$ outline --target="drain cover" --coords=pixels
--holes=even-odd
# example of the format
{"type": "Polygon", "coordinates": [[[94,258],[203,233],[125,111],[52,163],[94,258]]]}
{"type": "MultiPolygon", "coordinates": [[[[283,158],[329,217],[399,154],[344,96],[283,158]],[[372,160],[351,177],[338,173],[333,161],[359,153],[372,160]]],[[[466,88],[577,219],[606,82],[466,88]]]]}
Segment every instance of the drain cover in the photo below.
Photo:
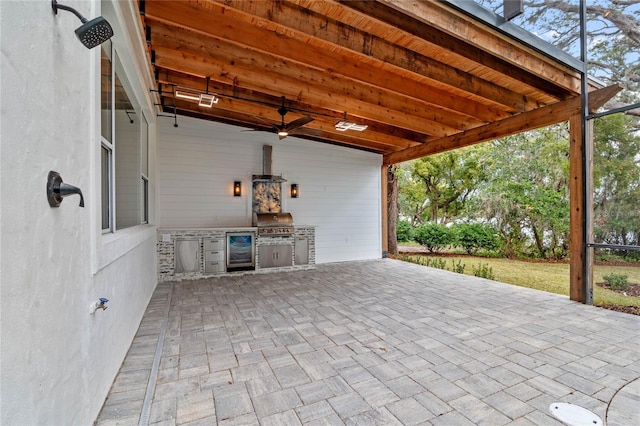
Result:
{"type": "Polygon", "coordinates": [[[599,416],[584,408],[570,403],[552,403],[549,407],[551,414],[559,420],[570,426],[602,426],[603,423],[599,416]]]}

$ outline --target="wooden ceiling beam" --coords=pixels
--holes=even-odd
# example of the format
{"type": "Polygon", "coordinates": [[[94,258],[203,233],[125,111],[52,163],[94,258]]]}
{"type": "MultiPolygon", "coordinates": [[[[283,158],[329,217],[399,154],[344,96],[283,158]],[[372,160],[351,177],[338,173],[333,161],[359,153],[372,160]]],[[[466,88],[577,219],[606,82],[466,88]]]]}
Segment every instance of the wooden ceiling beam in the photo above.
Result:
{"type": "MultiPolygon", "coordinates": [[[[364,139],[377,140],[386,145],[405,148],[418,145],[424,140],[428,140],[426,135],[420,134],[395,127],[389,126],[365,119],[358,119],[349,115],[348,120],[367,126],[367,130],[364,134],[364,139]]],[[[316,108],[297,102],[292,106],[293,102],[287,99],[286,103],[293,113],[299,113],[313,117],[317,119],[310,127],[333,129],[336,123],[344,118],[341,116],[328,115],[316,108]],[[322,122],[324,125],[317,124],[322,122]]],[[[274,111],[280,106],[281,98],[269,97],[265,95],[251,115],[252,119],[244,122],[247,126],[264,127],[265,123],[256,117],[276,123],[277,117],[274,111]]],[[[216,106],[216,111],[223,109],[229,102],[226,98],[241,100],[254,103],[256,98],[251,99],[236,96],[241,92],[237,91],[235,95],[226,95],[224,90],[216,90],[214,86],[210,86],[210,92],[222,97],[216,106]]],[[[165,105],[173,102],[172,85],[185,83],[170,82],[161,84],[162,89],[162,95],[165,99],[165,105]]],[[[215,115],[207,114],[207,118],[212,121],[216,121],[215,115]]],[[[292,121],[288,117],[286,121],[292,121]]],[[[232,105],[225,108],[232,108],[232,105]]],[[[206,112],[206,108],[201,110],[206,112]]]]}
{"type": "MultiPolygon", "coordinates": [[[[416,140],[420,142],[428,139],[430,135],[452,133],[457,132],[452,130],[444,131],[440,128],[435,130],[433,125],[421,118],[395,112],[388,108],[374,106],[358,101],[350,101],[347,96],[329,96],[329,101],[333,102],[334,111],[338,112],[338,108],[343,108],[351,114],[368,117],[370,120],[374,120],[407,130],[414,134],[420,134],[425,135],[423,140],[416,140]]],[[[307,91],[303,91],[307,88],[297,86],[295,82],[289,81],[281,76],[277,76],[272,80],[278,82],[280,95],[300,103],[319,106],[321,108],[328,108],[326,98],[311,88],[307,91]]],[[[207,68],[221,78],[232,76],[225,82],[229,85],[237,83],[248,90],[259,91],[269,91],[270,85],[258,81],[259,76],[245,73],[237,68],[227,74],[227,70],[223,68],[221,73],[214,68],[207,68]]],[[[162,66],[165,56],[158,54],[157,62],[162,66]]],[[[167,58],[168,62],[172,62],[174,58],[167,58]]],[[[277,113],[273,110],[272,114],[277,117],[277,113]]],[[[259,74],[265,77],[265,72],[259,74]]],[[[212,82],[216,80],[212,75],[212,82]]]]}
{"type": "MultiPolygon", "coordinates": [[[[244,19],[254,25],[263,27],[273,34],[277,33],[281,39],[297,39],[307,45],[306,49],[313,45],[321,51],[331,51],[333,55],[343,50],[344,54],[358,55],[358,60],[375,67],[383,67],[384,71],[402,74],[402,71],[411,73],[410,79],[416,81],[427,81],[438,90],[446,91],[449,98],[453,92],[468,102],[482,100],[488,106],[507,108],[512,112],[524,111],[538,106],[537,102],[528,100],[521,94],[480,78],[470,73],[466,73],[404,47],[392,44],[383,38],[342,23],[287,2],[280,2],[273,0],[254,2],[248,2],[244,0],[229,0],[220,3],[220,9],[227,17],[234,11],[244,13],[244,18],[234,15],[232,20],[244,19]]],[[[330,2],[314,2],[313,4],[326,10],[344,7],[330,2]]],[[[349,72],[344,67],[348,62],[325,67],[342,72],[349,72]]],[[[229,30],[224,37],[243,37],[243,33],[229,30]]],[[[301,60],[308,61],[313,60],[315,55],[301,55],[301,60]]],[[[279,46],[284,42],[280,40],[277,45],[280,52],[287,51],[279,46]]],[[[222,16],[220,12],[211,7],[213,14],[222,16]]],[[[250,42],[251,38],[247,36],[242,42],[250,42]]],[[[258,43],[262,42],[263,38],[254,38],[258,43]]],[[[203,3],[208,5],[215,0],[203,3]]],[[[410,95],[415,96],[416,90],[410,95]]]]}
{"type": "Polygon", "coordinates": [[[447,112],[459,116],[458,107],[464,113],[481,121],[487,121],[516,112],[537,107],[537,102],[528,100],[520,94],[503,89],[498,86],[416,54],[407,49],[394,46],[382,39],[376,39],[353,28],[348,29],[348,36],[344,36],[346,30],[337,23],[303,12],[293,5],[278,3],[279,13],[273,13],[267,1],[255,2],[239,1],[232,10],[228,4],[218,6],[210,1],[193,5],[182,3],[178,6],[172,2],[150,3],[147,9],[148,17],[195,29],[207,34],[226,39],[282,57],[287,56],[291,59],[363,82],[420,99],[440,109],[451,103],[456,104],[456,108],[449,108],[447,112]],[[260,15],[251,15],[243,8],[260,15]],[[418,94],[429,93],[428,98],[418,94]],[[299,26],[294,31],[292,25],[299,26]],[[348,44],[343,46],[336,43],[348,44]]]}
{"type": "Polygon", "coordinates": [[[304,128],[311,128],[322,131],[324,135],[330,138],[334,138],[338,139],[347,138],[354,141],[365,141],[378,144],[382,146],[391,147],[394,151],[408,148],[419,145],[421,144],[410,140],[404,140],[380,133],[368,129],[362,132],[354,131],[341,132],[336,130],[334,122],[328,122],[319,120],[311,123],[304,128]]]}
{"type": "Polygon", "coordinates": [[[408,2],[404,0],[369,1],[355,0],[340,0],[345,6],[356,10],[389,26],[406,32],[427,42],[442,46],[447,46],[449,51],[476,63],[490,68],[517,82],[523,83],[560,99],[575,95],[580,92],[579,73],[523,46],[516,46],[505,36],[497,33],[478,23],[468,22],[460,26],[460,16],[450,10],[446,12],[447,7],[437,2],[408,2]]]}
{"type": "Polygon", "coordinates": [[[150,30],[149,51],[160,88],[177,84],[218,93],[222,100],[211,109],[201,108],[194,102],[173,99],[171,93],[162,93],[162,101],[170,109],[175,101],[180,114],[252,128],[270,130],[268,123],[279,123],[281,118],[277,111],[282,95],[291,108],[285,119],[287,123],[306,113],[316,119],[299,130],[302,138],[364,149],[383,154],[385,163],[394,163],[524,131],[562,120],[568,106],[560,99],[571,98],[580,82],[574,71],[442,4],[430,1],[382,0],[375,1],[301,0],[278,1],[210,0],[180,1],[146,0],[144,24],[150,30]],[[345,110],[350,120],[370,126],[365,132],[337,132],[334,126],[345,110]]]}
{"type": "Polygon", "coordinates": [[[350,147],[354,148],[355,147],[362,149],[364,147],[367,151],[371,151],[379,153],[383,155],[391,152],[395,152],[399,148],[394,148],[390,149],[389,145],[379,143],[365,138],[362,138],[354,133],[339,135],[332,133],[321,131],[317,131],[303,127],[292,136],[306,139],[322,141],[322,142],[335,144],[337,142],[338,145],[350,147]]]}
{"type": "MultiPolygon", "coordinates": [[[[424,119],[430,120],[448,128],[458,130],[475,127],[484,122],[494,120],[496,116],[496,111],[476,103],[473,109],[477,114],[482,116],[483,120],[475,119],[470,116],[435,106],[427,99],[435,99],[437,94],[432,93],[430,88],[413,82],[405,78],[400,78],[370,69],[360,69],[360,74],[379,75],[378,79],[387,80],[385,87],[368,85],[357,80],[344,77],[339,73],[322,71],[315,66],[311,71],[320,78],[319,74],[323,74],[325,78],[335,80],[340,84],[340,88],[351,87],[358,89],[361,93],[377,92],[376,98],[368,102],[378,104],[389,104],[395,101],[397,105],[404,105],[408,114],[417,114],[424,119]],[[409,93],[413,92],[413,97],[408,98],[399,91],[409,93]],[[415,112],[409,112],[409,107],[415,112]],[[393,85],[396,89],[390,89],[393,85]]],[[[165,45],[167,40],[171,37],[181,37],[184,45],[168,44],[169,48],[180,48],[184,51],[190,51],[188,46],[196,44],[208,44],[202,37],[198,37],[195,33],[184,32],[191,35],[176,35],[177,30],[164,23],[156,22],[150,17],[149,22],[153,29],[152,39],[155,47],[165,45]]],[[[221,49],[216,52],[207,49],[207,54],[221,56],[222,54],[234,57],[241,55],[248,56],[246,49],[238,52],[234,49],[242,49],[226,43],[227,49],[221,49]]],[[[278,59],[271,59],[262,52],[255,52],[252,63],[254,68],[262,62],[276,63],[278,59]]],[[[242,36],[249,40],[265,40],[270,36],[263,34],[245,34],[242,36]]],[[[291,60],[286,63],[293,63],[292,68],[279,71],[285,73],[305,65],[300,65],[299,61],[291,60]]],[[[454,103],[461,106],[475,103],[467,99],[459,99],[454,103]]],[[[321,55],[320,51],[312,51],[300,56],[313,57],[321,55]]],[[[348,58],[338,58],[335,66],[349,62],[348,58]]],[[[452,102],[451,95],[437,101],[452,102]]],[[[499,110],[498,117],[505,117],[511,115],[499,110]]],[[[325,61],[320,58],[317,65],[321,66],[325,61]]],[[[221,40],[215,39],[219,46],[224,45],[221,40]]],[[[281,47],[289,52],[290,45],[281,47]]],[[[226,62],[234,60],[227,58],[226,62]]],[[[331,62],[328,58],[326,62],[331,62]]],[[[363,96],[358,96],[363,100],[363,96]]],[[[468,108],[470,113],[472,108],[468,108]]],[[[192,52],[198,54],[201,52],[192,52]]]]}
{"type": "Polygon", "coordinates": [[[304,67],[286,60],[277,60],[260,53],[240,48],[219,40],[213,40],[197,44],[193,34],[187,35],[182,32],[173,31],[170,38],[160,38],[154,44],[156,66],[201,76],[210,76],[211,79],[258,90],[284,95],[292,99],[305,100],[325,108],[338,111],[343,110],[384,122],[390,122],[400,127],[427,134],[443,136],[456,133],[460,130],[438,122],[440,116],[423,110],[420,104],[392,94],[386,93],[349,81],[344,81],[317,70],[304,67]],[[235,58],[227,60],[215,58],[224,50],[224,58],[235,58]]]}
{"type": "MultiPolygon", "coordinates": [[[[261,105],[265,108],[277,109],[281,103],[281,96],[274,96],[265,93],[215,81],[209,81],[209,91],[223,97],[249,101],[261,105]]],[[[429,135],[411,131],[348,113],[348,119],[368,126],[368,130],[387,135],[395,138],[407,140],[416,143],[427,140],[429,135]]],[[[166,70],[158,74],[159,82],[168,86],[166,91],[171,92],[171,86],[180,86],[201,91],[206,88],[206,80],[196,76],[166,70]]],[[[319,108],[311,104],[295,101],[287,100],[287,107],[296,110],[301,110],[311,115],[331,119],[335,122],[344,119],[344,112],[319,108]]]]}
{"type": "MultiPolygon", "coordinates": [[[[451,136],[432,141],[426,144],[410,148],[390,154],[384,156],[383,161],[385,165],[394,164],[467,146],[547,126],[568,120],[574,116],[580,114],[581,106],[581,96],[577,96],[528,112],[519,114],[515,116],[451,136]]],[[[595,111],[622,89],[618,84],[593,91],[588,94],[589,108],[590,113],[595,111]]]]}
{"type": "MultiPolygon", "coordinates": [[[[345,136],[338,138],[327,135],[320,131],[314,131],[311,129],[300,128],[298,132],[292,135],[291,138],[298,138],[356,149],[383,154],[394,151],[389,146],[377,144],[377,143],[345,136]]],[[[186,103],[182,101],[177,103],[176,107],[176,111],[179,116],[191,117],[204,120],[219,122],[236,126],[245,126],[246,121],[250,117],[233,111],[222,111],[214,117],[201,110],[194,110],[186,103]]],[[[166,114],[173,114],[173,107],[168,105],[164,107],[163,112],[166,114]]],[[[288,143],[287,139],[283,140],[279,140],[276,134],[272,134],[275,143],[288,143]]],[[[263,130],[255,130],[270,134],[266,126],[263,130]]]]}
{"type": "MultiPolygon", "coordinates": [[[[404,25],[388,24],[374,14],[369,17],[367,7],[375,10],[387,8],[383,1],[352,2],[348,1],[341,2],[344,8],[329,7],[327,2],[319,2],[311,0],[291,0],[318,13],[319,15],[331,17],[346,25],[356,26],[373,38],[378,38],[401,48],[405,48],[419,57],[429,58],[433,61],[446,64],[459,75],[471,75],[487,83],[500,86],[506,92],[518,93],[529,104],[533,105],[531,109],[536,107],[535,102],[543,104],[557,101],[558,97],[540,89],[548,88],[551,83],[540,81],[541,85],[535,87],[513,77],[511,71],[517,72],[517,64],[497,63],[498,58],[484,51],[476,57],[471,54],[467,56],[459,55],[455,49],[458,45],[451,40],[459,42],[449,34],[416,19],[409,13],[403,15],[404,25]],[[352,6],[364,3],[363,12],[352,6]],[[419,32],[409,32],[414,27],[419,28],[419,32]],[[435,34],[431,34],[432,29],[435,34]]],[[[441,6],[432,5],[437,15],[443,14],[441,6]]]]}
{"type": "MultiPolygon", "coordinates": [[[[281,116],[276,112],[277,106],[266,106],[245,100],[229,98],[223,98],[211,108],[201,107],[194,101],[190,102],[176,97],[176,105],[180,106],[183,111],[188,106],[212,120],[217,116],[227,119],[231,117],[242,117],[242,124],[253,128],[270,129],[267,122],[278,126],[281,122],[281,116]]],[[[365,141],[392,151],[419,145],[417,142],[371,131],[361,133],[346,133],[335,130],[335,120],[329,117],[315,116],[315,121],[305,125],[305,129],[321,131],[324,135],[338,139],[344,139],[365,141]],[[357,136],[349,136],[353,134],[357,136]]],[[[172,86],[162,86],[162,93],[166,100],[164,105],[173,105],[172,86]]],[[[285,122],[290,122],[307,114],[292,109],[285,115],[285,122]]]]}

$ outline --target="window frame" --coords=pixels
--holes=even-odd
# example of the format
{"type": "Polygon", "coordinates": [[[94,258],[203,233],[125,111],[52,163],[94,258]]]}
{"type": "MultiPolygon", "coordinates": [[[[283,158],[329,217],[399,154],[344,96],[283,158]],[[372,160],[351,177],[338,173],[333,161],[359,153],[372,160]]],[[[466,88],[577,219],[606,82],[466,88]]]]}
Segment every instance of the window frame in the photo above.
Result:
{"type": "MultiPolygon", "coordinates": [[[[100,147],[101,159],[100,163],[101,183],[101,231],[103,235],[115,232],[115,172],[114,155],[115,147],[113,141],[115,133],[115,117],[114,98],[115,86],[113,57],[114,53],[113,43],[109,41],[103,44],[102,49],[109,61],[109,100],[108,98],[109,133],[112,140],[108,140],[101,132],[100,139],[100,147]],[[107,153],[105,157],[106,161],[102,158],[103,152],[107,153]],[[106,188],[107,194],[104,193],[106,188]]],[[[101,83],[105,71],[102,66],[102,58],[101,60],[100,75],[101,83]]],[[[106,115],[101,114],[101,121],[106,115]]]]}
{"type": "MultiPolygon", "coordinates": [[[[136,224],[124,227],[119,229],[117,223],[117,191],[116,176],[117,172],[116,155],[117,137],[118,139],[116,116],[116,82],[120,79],[128,80],[128,74],[122,65],[122,61],[118,57],[117,49],[109,42],[103,46],[103,51],[109,62],[109,81],[110,89],[108,105],[109,110],[107,114],[101,114],[101,120],[108,116],[110,121],[109,131],[112,140],[108,140],[101,132],[100,142],[101,208],[101,228],[102,234],[113,234],[138,225],[148,224],[150,215],[149,206],[149,164],[150,126],[143,108],[135,97],[135,93],[129,91],[123,86],[124,93],[133,100],[137,108],[135,113],[141,117],[138,123],[138,137],[136,142],[140,157],[137,166],[137,174],[141,177],[138,182],[139,192],[139,198],[137,202],[137,211],[136,224]],[[124,74],[119,76],[119,71],[124,74]]],[[[104,77],[104,71],[101,60],[101,82],[104,77]]]]}

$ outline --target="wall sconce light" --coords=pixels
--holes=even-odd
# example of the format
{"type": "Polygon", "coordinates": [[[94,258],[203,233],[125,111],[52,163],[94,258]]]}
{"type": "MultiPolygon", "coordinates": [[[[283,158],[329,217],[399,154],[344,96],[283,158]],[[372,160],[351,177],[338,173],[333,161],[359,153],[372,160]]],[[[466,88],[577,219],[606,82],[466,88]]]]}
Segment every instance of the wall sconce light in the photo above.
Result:
{"type": "Polygon", "coordinates": [[[109,23],[104,17],[100,16],[89,21],[86,18],[73,8],[68,6],[62,5],[57,3],[57,0],[52,0],[51,3],[53,12],[57,15],[58,9],[71,12],[81,20],[82,25],[75,30],[76,35],[83,45],[89,49],[96,47],[112,37],[114,34],[113,30],[109,23]]]}
{"type": "Polygon", "coordinates": [[[242,192],[241,187],[241,182],[239,181],[234,181],[233,192],[234,197],[240,197],[242,192]]]}
{"type": "Polygon", "coordinates": [[[298,198],[299,192],[298,188],[298,184],[291,184],[290,190],[290,194],[291,198],[298,198]]]}

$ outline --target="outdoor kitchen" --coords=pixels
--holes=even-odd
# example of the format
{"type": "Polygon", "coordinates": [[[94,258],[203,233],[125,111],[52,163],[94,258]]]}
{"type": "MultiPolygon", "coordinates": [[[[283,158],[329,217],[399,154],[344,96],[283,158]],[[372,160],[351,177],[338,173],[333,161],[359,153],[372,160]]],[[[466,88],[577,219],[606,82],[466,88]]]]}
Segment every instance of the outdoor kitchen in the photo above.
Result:
{"type": "Polygon", "coordinates": [[[192,228],[159,228],[157,244],[158,252],[158,273],[159,281],[165,281],[202,278],[217,275],[311,269],[315,267],[315,225],[295,225],[292,214],[282,211],[283,184],[287,182],[282,176],[272,174],[272,146],[263,145],[263,174],[251,176],[252,226],[235,226],[192,228]]]}

